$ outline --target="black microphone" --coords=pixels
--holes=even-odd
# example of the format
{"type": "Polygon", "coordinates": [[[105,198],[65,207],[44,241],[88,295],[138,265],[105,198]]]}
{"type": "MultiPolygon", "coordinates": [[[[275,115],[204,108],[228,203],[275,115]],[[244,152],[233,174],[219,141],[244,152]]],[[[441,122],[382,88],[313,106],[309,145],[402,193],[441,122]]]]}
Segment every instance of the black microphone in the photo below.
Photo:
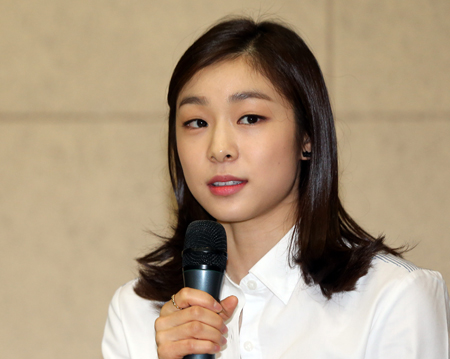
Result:
{"type": "MultiPolygon", "coordinates": [[[[203,220],[190,223],[186,231],[184,247],[182,254],[182,266],[184,286],[201,290],[208,293],[219,301],[220,292],[227,260],[227,250],[226,233],[224,227],[219,223],[212,221],[203,220]]],[[[215,359],[215,354],[191,354],[184,357],[186,359],[215,359]]]]}

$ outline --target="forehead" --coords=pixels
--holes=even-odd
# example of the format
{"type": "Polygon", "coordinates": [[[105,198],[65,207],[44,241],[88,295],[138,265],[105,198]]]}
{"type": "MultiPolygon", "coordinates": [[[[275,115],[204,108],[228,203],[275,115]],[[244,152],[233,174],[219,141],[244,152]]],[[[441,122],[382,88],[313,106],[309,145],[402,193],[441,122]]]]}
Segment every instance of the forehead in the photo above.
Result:
{"type": "Polygon", "coordinates": [[[264,95],[276,102],[282,103],[285,107],[291,107],[288,102],[275,88],[268,78],[251,65],[248,60],[241,56],[236,59],[223,61],[204,68],[197,72],[184,86],[180,92],[177,101],[177,107],[188,97],[202,97],[207,98],[214,94],[220,94],[230,98],[239,93],[247,93],[252,92],[264,95]]]}

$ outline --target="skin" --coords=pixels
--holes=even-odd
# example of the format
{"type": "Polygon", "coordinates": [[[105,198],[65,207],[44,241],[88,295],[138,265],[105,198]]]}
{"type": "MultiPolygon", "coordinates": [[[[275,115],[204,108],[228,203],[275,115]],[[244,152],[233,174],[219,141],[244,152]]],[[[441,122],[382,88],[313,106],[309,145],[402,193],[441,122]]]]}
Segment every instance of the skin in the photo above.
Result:
{"type": "MultiPolygon", "coordinates": [[[[253,265],[257,262],[282,238],[295,223],[295,210],[298,198],[297,188],[299,161],[308,159],[302,157],[295,135],[296,127],[292,106],[280,95],[267,78],[252,68],[243,56],[235,60],[222,62],[200,70],[184,87],[178,96],[176,130],[178,152],[187,184],[196,199],[226,229],[228,250],[227,275],[238,284],[253,265]],[[211,182],[218,176],[230,176],[238,182],[240,188],[230,186],[231,194],[217,193],[211,189],[211,182]]],[[[176,309],[171,301],[165,304],[155,325],[159,358],[179,358],[192,353],[216,353],[226,341],[223,335],[227,330],[224,323],[232,314],[237,304],[237,297],[226,298],[219,304],[209,294],[185,287],[175,295],[175,301],[183,310],[176,309]]],[[[302,149],[309,151],[310,147],[307,142],[302,149]]]]}

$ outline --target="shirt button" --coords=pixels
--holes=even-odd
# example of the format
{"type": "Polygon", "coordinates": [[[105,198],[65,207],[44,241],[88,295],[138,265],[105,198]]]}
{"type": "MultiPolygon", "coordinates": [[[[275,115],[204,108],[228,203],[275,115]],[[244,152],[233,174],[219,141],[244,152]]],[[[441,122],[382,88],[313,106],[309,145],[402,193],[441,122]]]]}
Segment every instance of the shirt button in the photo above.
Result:
{"type": "Polygon", "coordinates": [[[244,349],[247,351],[252,351],[253,349],[253,344],[249,341],[248,341],[244,343],[244,349]]]}
{"type": "Polygon", "coordinates": [[[255,290],[257,287],[257,283],[255,281],[251,280],[249,281],[248,281],[247,285],[250,290],[255,290]]]}

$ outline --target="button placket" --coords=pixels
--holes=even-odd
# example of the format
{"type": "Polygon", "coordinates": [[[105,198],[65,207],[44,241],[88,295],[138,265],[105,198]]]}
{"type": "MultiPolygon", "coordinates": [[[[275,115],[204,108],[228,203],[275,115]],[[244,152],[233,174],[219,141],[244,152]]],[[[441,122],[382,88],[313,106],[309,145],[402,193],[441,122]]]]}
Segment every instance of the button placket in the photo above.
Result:
{"type": "Polygon", "coordinates": [[[258,324],[260,320],[260,316],[264,306],[264,293],[266,288],[262,282],[260,282],[258,278],[251,273],[250,273],[240,284],[246,298],[246,305],[243,309],[243,318],[242,327],[240,333],[241,345],[240,343],[241,353],[241,358],[250,359],[259,359],[263,356],[260,350],[260,345],[258,337],[258,324]]]}
{"type": "Polygon", "coordinates": [[[252,290],[252,291],[257,289],[258,286],[257,285],[256,281],[252,280],[249,280],[247,283],[247,285],[248,289],[252,290]]]}
{"type": "Polygon", "coordinates": [[[251,341],[246,341],[244,344],[244,348],[245,350],[250,352],[251,351],[253,350],[253,345],[251,341]]]}

